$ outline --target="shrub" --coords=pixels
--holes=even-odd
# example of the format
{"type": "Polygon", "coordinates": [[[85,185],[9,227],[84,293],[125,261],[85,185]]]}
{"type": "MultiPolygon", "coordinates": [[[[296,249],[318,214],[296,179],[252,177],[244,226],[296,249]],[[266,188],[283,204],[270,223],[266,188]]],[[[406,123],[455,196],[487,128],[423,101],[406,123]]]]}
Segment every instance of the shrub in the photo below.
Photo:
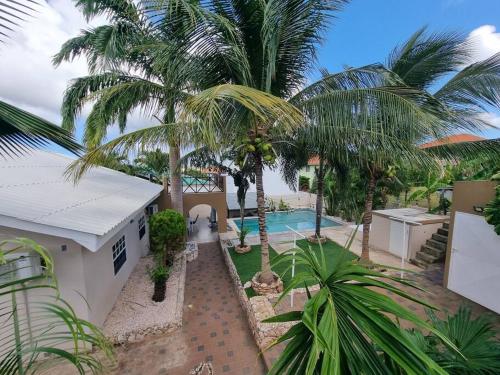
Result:
{"type": "Polygon", "coordinates": [[[289,211],[291,209],[289,205],[286,202],[285,203],[281,197],[280,200],[278,210],[281,211],[289,211]]]}
{"type": "Polygon", "coordinates": [[[165,266],[166,265],[161,264],[157,264],[157,266],[149,271],[150,277],[154,284],[154,291],[153,295],[152,300],[156,302],[161,302],[165,299],[166,289],[166,282],[170,273],[170,269],[165,266]]]}
{"type": "Polygon", "coordinates": [[[245,245],[245,239],[248,234],[251,231],[247,228],[240,228],[239,239],[240,243],[240,247],[244,247],[245,245]]]}
{"type": "Polygon", "coordinates": [[[174,210],[169,209],[157,213],[151,216],[149,220],[150,232],[150,242],[152,251],[156,254],[159,259],[163,259],[163,264],[171,264],[176,253],[177,253],[183,250],[185,246],[185,240],[187,228],[183,215],[174,210]]]}
{"type": "Polygon", "coordinates": [[[301,176],[303,175],[299,176],[299,190],[301,191],[305,191],[305,192],[309,191],[310,187],[310,178],[305,176],[301,176]]]}
{"type": "MultiPolygon", "coordinates": [[[[494,225],[494,230],[497,235],[500,235],[500,184],[496,188],[496,194],[492,201],[487,204],[485,208],[485,218],[488,224],[494,225]]],[[[496,181],[500,181],[500,172],[492,177],[492,180],[496,181]]]]}

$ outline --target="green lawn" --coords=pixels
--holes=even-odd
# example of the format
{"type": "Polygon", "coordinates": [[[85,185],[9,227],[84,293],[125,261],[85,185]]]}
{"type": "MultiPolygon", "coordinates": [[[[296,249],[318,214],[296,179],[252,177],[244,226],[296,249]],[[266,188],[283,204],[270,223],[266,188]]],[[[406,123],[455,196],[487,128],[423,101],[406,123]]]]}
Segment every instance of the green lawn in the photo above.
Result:
{"type": "MultiPolygon", "coordinates": [[[[243,284],[250,280],[260,269],[261,263],[261,258],[260,245],[254,245],[249,253],[243,254],[239,254],[234,251],[234,247],[229,249],[229,253],[240,277],[243,284]]],[[[354,254],[347,251],[341,246],[336,243],[328,240],[323,246],[324,251],[327,264],[333,266],[339,257],[343,254],[349,259],[354,259],[358,257],[354,254]]],[[[288,265],[284,263],[273,265],[273,259],[278,255],[272,247],[270,247],[271,266],[273,271],[282,277],[285,287],[287,286],[291,279],[291,270],[284,272],[288,265]]],[[[319,251],[319,245],[310,244],[305,240],[297,241],[297,245],[302,248],[309,246],[315,251],[319,251]]],[[[300,272],[301,266],[299,265],[295,269],[296,274],[300,272]]],[[[247,294],[252,295],[250,291],[247,290],[247,294]]]]}

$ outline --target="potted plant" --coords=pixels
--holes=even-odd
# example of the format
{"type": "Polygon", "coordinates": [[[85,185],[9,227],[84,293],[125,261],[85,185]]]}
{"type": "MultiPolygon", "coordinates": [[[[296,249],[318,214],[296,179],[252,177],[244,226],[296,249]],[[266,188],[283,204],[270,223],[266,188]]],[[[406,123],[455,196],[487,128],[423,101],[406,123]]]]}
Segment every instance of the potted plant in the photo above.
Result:
{"type": "Polygon", "coordinates": [[[251,251],[251,246],[245,243],[246,236],[247,236],[249,232],[250,232],[248,228],[240,228],[239,239],[239,244],[235,246],[235,251],[238,253],[242,254],[247,253],[251,251]]]}
{"type": "Polygon", "coordinates": [[[149,271],[150,278],[154,284],[154,292],[152,298],[153,302],[160,302],[164,301],[166,292],[166,282],[168,278],[170,271],[171,270],[162,264],[157,264],[153,269],[149,271]]]}

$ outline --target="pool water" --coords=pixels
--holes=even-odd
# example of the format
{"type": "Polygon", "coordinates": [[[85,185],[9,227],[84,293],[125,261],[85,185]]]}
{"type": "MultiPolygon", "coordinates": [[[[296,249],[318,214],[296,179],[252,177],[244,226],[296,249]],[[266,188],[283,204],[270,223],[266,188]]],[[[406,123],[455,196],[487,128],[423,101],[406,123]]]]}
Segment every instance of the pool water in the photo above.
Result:
{"type": "MultiPolygon", "coordinates": [[[[266,226],[269,233],[283,232],[290,231],[289,227],[297,231],[310,230],[315,228],[315,220],[316,216],[314,211],[308,210],[296,210],[291,212],[282,212],[266,213],[266,226]]],[[[258,218],[245,218],[244,223],[244,227],[250,230],[249,235],[254,235],[258,234],[258,218]]],[[[323,217],[321,224],[321,228],[339,226],[340,224],[338,223],[323,217]]],[[[241,219],[233,219],[239,230],[241,223],[241,219]]]]}

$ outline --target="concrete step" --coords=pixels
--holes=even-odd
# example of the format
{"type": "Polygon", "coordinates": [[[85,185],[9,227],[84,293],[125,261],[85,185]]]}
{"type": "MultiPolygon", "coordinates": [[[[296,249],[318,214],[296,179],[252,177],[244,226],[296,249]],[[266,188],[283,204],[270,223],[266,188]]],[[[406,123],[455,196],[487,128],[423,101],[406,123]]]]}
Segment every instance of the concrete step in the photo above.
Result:
{"type": "Polygon", "coordinates": [[[418,259],[411,259],[410,262],[411,263],[421,268],[425,269],[427,268],[429,264],[422,261],[418,259]]]}
{"type": "Polygon", "coordinates": [[[441,259],[445,257],[445,250],[439,249],[431,246],[423,245],[421,248],[421,252],[437,257],[439,259],[441,259]]]}
{"type": "Polygon", "coordinates": [[[442,243],[447,244],[448,237],[435,233],[433,234],[432,235],[432,239],[442,243]]]}
{"type": "Polygon", "coordinates": [[[426,245],[445,251],[447,247],[447,244],[433,239],[430,239],[426,241],[426,245]]]}
{"type": "Polygon", "coordinates": [[[416,255],[416,259],[424,262],[428,264],[435,263],[439,261],[439,258],[429,254],[422,252],[418,252],[416,255]]]}
{"type": "Polygon", "coordinates": [[[448,237],[449,230],[444,228],[438,228],[437,233],[444,236],[448,237]]]}
{"type": "Polygon", "coordinates": [[[443,228],[445,229],[449,229],[449,223],[445,223],[447,222],[443,223],[443,228]]]}

